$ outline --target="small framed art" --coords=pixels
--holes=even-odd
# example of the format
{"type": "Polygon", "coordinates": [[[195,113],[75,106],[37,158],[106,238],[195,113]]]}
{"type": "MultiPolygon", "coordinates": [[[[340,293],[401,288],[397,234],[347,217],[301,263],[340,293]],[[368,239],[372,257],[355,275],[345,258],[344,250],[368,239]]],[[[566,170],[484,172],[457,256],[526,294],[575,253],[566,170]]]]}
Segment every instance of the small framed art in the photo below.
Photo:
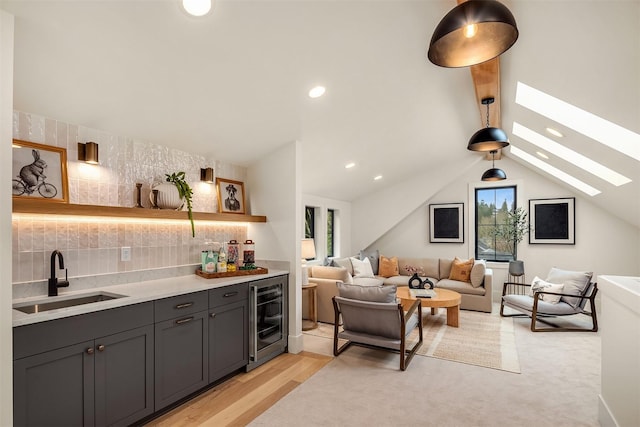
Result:
{"type": "Polygon", "coordinates": [[[12,156],[12,193],[13,197],[36,199],[46,201],[68,203],[69,198],[66,149],[47,145],[13,139],[12,156]]]}
{"type": "Polygon", "coordinates": [[[447,204],[429,204],[430,243],[464,243],[464,203],[451,203],[447,204]]]}
{"type": "Polygon", "coordinates": [[[529,244],[560,244],[575,245],[575,198],[555,198],[553,199],[533,199],[529,200],[529,219],[532,230],[529,234],[529,244]]]}
{"type": "Polygon", "coordinates": [[[216,178],[216,185],[218,200],[218,212],[223,213],[228,213],[245,214],[245,208],[244,185],[242,182],[221,178],[216,178]]]}

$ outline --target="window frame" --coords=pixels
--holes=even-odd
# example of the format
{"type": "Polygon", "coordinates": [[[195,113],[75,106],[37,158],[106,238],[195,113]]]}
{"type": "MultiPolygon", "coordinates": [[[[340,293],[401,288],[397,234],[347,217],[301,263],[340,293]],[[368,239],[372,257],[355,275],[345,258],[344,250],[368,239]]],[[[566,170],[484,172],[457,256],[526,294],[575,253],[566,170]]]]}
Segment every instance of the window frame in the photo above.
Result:
{"type": "MultiPolygon", "coordinates": [[[[521,204],[519,196],[522,191],[522,185],[515,181],[504,181],[497,183],[487,183],[483,182],[470,186],[469,192],[470,202],[473,206],[473,230],[474,234],[473,239],[470,239],[470,244],[473,244],[473,248],[470,248],[470,253],[473,253],[475,259],[483,259],[489,262],[504,264],[517,259],[517,244],[514,253],[509,259],[500,259],[496,256],[495,243],[494,244],[494,254],[493,258],[489,259],[478,254],[478,249],[479,245],[478,238],[479,234],[478,230],[478,193],[487,190],[513,189],[513,204],[512,209],[516,209],[521,204]]],[[[494,220],[496,215],[494,214],[494,220]]]]}

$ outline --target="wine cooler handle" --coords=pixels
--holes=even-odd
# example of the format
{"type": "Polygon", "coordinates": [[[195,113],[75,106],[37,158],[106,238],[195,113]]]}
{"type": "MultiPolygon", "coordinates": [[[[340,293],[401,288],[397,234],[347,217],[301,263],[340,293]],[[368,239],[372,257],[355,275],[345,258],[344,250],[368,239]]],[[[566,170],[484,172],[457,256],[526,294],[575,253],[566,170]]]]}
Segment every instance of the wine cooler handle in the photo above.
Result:
{"type": "Polygon", "coordinates": [[[258,323],[257,314],[257,286],[251,286],[251,300],[252,320],[250,326],[252,329],[251,333],[252,337],[250,341],[250,361],[257,361],[257,338],[258,330],[257,321],[258,323]]]}

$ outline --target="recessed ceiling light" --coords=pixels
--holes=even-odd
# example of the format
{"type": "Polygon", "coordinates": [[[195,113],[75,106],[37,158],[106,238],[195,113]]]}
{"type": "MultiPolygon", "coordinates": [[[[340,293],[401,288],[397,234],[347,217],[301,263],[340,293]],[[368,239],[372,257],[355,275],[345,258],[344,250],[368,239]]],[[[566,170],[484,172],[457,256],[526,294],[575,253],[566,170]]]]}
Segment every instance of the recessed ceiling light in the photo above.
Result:
{"type": "Polygon", "coordinates": [[[382,175],[378,175],[373,178],[373,179],[377,181],[377,180],[381,180],[383,177],[382,175]]]}
{"type": "Polygon", "coordinates": [[[549,155],[548,157],[545,153],[538,151],[536,151],[536,154],[540,157],[545,159],[549,159],[549,155]]]}
{"type": "Polygon", "coordinates": [[[197,16],[198,17],[206,15],[211,10],[212,4],[212,0],[182,0],[182,5],[186,12],[193,16],[197,16]]]}
{"type": "Polygon", "coordinates": [[[346,169],[349,169],[354,167],[355,165],[355,163],[354,162],[350,162],[351,163],[347,163],[345,166],[346,169]]]}
{"type": "Polygon", "coordinates": [[[564,135],[560,132],[555,129],[547,127],[546,130],[546,131],[552,135],[556,136],[557,137],[562,138],[564,135]]]}
{"type": "Polygon", "coordinates": [[[308,95],[312,98],[317,98],[321,96],[325,93],[326,90],[325,87],[321,86],[316,86],[309,91],[308,95]]]}

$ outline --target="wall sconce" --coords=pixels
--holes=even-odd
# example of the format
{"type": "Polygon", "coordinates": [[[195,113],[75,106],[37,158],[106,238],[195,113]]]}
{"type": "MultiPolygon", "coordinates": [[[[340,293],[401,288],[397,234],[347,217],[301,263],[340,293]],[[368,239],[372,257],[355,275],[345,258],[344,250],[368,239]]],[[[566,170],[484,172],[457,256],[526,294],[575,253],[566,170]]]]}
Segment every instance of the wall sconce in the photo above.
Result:
{"type": "Polygon", "coordinates": [[[98,144],[94,142],[80,143],[79,141],[78,146],[78,160],[83,161],[90,164],[99,164],[99,155],[98,144]]]}
{"type": "Polygon", "coordinates": [[[213,183],[214,181],[214,171],[212,168],[208,167],[206,168],[201,168],[201,170],[200,177],[201,181],[208,183],[213,183]]]}

